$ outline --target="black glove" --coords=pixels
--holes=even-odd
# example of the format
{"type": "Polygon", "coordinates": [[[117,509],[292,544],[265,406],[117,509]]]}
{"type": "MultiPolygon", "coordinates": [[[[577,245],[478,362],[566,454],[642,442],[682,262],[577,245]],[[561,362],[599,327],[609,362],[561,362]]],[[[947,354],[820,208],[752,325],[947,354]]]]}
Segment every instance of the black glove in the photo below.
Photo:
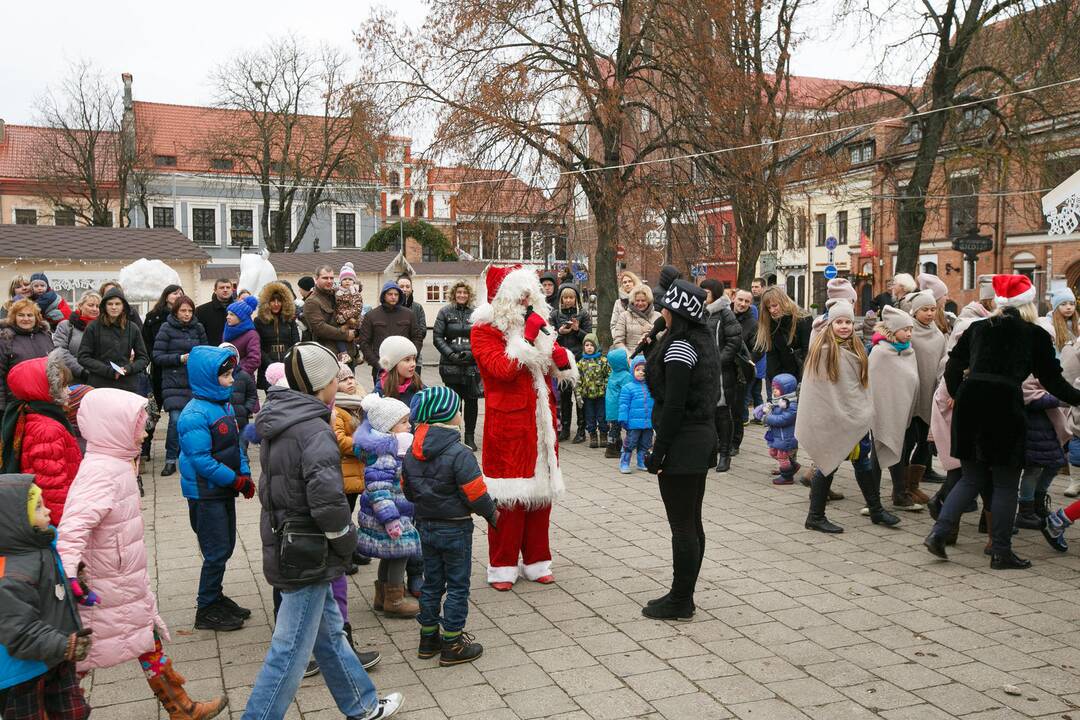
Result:
{"type": "Polygon", "coordinates": [[[666,451],[656,448],[647,453],[645,461],[647,472],[655,475],[659,474],[666,456],[666,451]]]}
{"type": "Polygon", "coordinates": [[[357,545],[357,535],[356,528],[350,524],[349,530],[343,535],[328,541],[330,551],[339,557],[347,560],[351,559],[353,552],[357,545]]]}

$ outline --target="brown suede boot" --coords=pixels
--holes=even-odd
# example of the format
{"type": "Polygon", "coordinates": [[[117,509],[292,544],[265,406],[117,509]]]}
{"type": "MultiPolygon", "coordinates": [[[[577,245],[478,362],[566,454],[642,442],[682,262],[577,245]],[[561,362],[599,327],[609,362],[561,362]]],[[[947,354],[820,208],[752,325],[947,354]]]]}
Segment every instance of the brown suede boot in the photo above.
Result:
{"type": "Polygon", "coordinates": [[[148,683],[155,695],[169,715],[170,720],[208,720],[217,716],[227,705],[227,699],[223,696],[207,702],[199,702],[191,700],[183,689],[184,679],[173,667],[170,659],[165,665],[162,674],[148,679],[148,683]]]}
{"type": "Polygon", "coordinates": [[[919,488],[920,483],[926,470],[926,466],[913,464],[907,467],[907,489],[912,498],[916,503],[925,504],[930,500],[929,496],[919,488]]]}
{"type": "Polygon", "coordinates": [[[373,609],[377,611],[381,611],[384,609],[385,587],[382,581],[377,580],[374,582],[375,594],[373,602],[373,609]]]}
{"type": "Polygon", "coordinates": [[[414,619],[419,611],[419,604],[417,600],[407,593],[403,585],[396,586],[384,585],[384,593],[383,612],[388,617],[397,617],[414,619]]]}

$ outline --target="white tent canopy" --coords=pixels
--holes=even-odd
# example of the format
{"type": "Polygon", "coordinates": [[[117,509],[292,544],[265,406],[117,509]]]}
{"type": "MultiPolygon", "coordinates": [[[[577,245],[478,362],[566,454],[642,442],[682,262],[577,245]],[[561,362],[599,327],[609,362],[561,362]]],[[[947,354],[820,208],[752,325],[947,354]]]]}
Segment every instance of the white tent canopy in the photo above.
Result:
{"type": "Polygon", "coordinates": [[[1080,224],[1080,171],[1077,171],[1058,186],[1045,195],[1042,200],[1042,211],[1050,224],[1049,235],[1066,235],[1075,232],[1080,224]]]}

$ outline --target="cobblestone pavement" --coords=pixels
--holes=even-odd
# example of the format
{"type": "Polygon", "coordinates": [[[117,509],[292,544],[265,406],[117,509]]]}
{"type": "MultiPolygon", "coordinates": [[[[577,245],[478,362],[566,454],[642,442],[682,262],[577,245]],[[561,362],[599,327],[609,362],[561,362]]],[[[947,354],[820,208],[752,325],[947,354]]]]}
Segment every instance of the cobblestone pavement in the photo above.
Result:
{"type": "MultiPolygon", "coordinates": [[[[890,719],[1043,717],[1080,719],[1080,560],[1075,552],[1056,556],[1035,531],[1020,531],[1016,551],[1036,563],[1029,571],[991,572],[971,515],[967,517],[950,563],[933,559],[921,546],[930,518],[905,514],[899,530],[876,527],[858,514],[861,505],[850,470],[840,471],[836,485],[849,497],[830,506],[829,516],[848,530],[836,537],[803,530],[808,494],[801,486],[773,488],[760,430],[751,425],[743,451],[726,476],[711,474],[705,499],[707,546],[692,623],[646,621],[639,613],[644,601],[663,593],[670,576],[670,538],[654,478],[642,472],[622,476],[601,451],[570,445],[562,453],[568,494],[551,516],[556,586],[519,582],[511,593],[497,593],[484,584],[486,541],[478,524],[468,628],[486,648],[475,664],[446,669],[415,657],[418,626],[411,620],[386,619],[370,611],[375,567],[370,564],[350,579],[349,611],[360,643],[379,648],[384,660],[371,675],[381,691],[402,691],[406,697],[403,718],[426,720],[449,718],[695,718],[886,718],[890,719]],[[1019,687],[1020,695],[1005,694],[1005,685],[1019,687]]],[[[192,629],[199,556],[177,477],[159,478],[147,469],[144,508],[152,576],[173,641],[167,647],[195,697],[227,691],[233,718],[239,718],[271,637],[272,595],[261,574],[257,501],[238,501],[239,542],[226,576],[226,591],[255,614],[241,631],[220,634],[192,629]]],[[[135,662],[96,673],[86,684],[98,719],[163,719],[135,662]]],[[[341,718],[321,677],[305,680],[287,717],[320,720],[341,718]]],[[[155,445],[155,466],[161,463],[164,422],[155,445]]]]}

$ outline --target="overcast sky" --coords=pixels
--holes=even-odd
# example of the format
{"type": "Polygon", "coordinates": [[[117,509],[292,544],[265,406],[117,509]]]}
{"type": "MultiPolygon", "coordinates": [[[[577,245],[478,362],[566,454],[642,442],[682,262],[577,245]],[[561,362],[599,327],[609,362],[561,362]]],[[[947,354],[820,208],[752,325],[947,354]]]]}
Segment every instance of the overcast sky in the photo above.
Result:
{"type": "MultiPolygon", "coordinates": [[[[184,104],[206,104],[212,101],[209,73],[240,50],[255,48],[270,37],[292,32],[313,43],[326,42],[351,51],[354,32],[377,3],[366,0],[319,0],[315,2],[194,0],[174,5],[120,0],[96,0],[90,13],[85,5],[51,0],[4,3],[0,16],[0,118],[10,123],[32,123],[35,119],[34,103],[48,85],[63,78],[71,61],[89,60],[108,76],[117,77],[123,72],[133,73],[135,99],[184,104]]],[[[807,37],[794,56],[793,65],[796,74],[857,80],[869,78],[875,67],[874,50],[855,28],[837,29],[832,21],[831,0],[820,0],[805,17],[807,37]]],[[[424,0],[394,0],[389,4],[402,18],[419,25],[425,13],[424,0]]]]}

